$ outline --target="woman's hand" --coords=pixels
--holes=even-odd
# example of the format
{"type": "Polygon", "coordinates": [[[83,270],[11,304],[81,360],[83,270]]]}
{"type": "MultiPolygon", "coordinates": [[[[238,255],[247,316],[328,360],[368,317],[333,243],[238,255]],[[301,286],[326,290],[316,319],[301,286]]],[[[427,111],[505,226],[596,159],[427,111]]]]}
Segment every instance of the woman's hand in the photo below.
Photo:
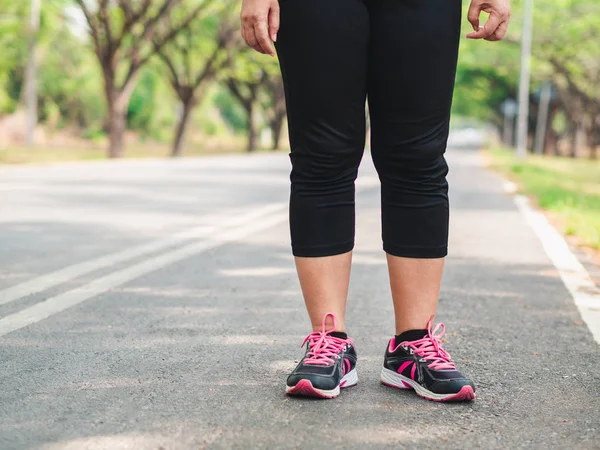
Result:
{"type": "Polygon", "coordinates": [[[241,29],[242,37],[249,46],[261,53],[275,56],[275,52],[271,41],[275,42],[277,38],[277,33],[279,29],[280,17],[279,0],[243,0],[241,16],[241,29]]]}
{"type": "Polygon", "coordinates": [[[510,4],[509,0],[472,0],[468,14],[468,21],[472,24],[475,31],[467,35],[467,38],[474,39],[484,39],[490,41],[498,41],[504,38],[507,31],[510,18],[510,4]],[[488,20],[484,26],[480,26],[480,16],[482,11],[490,14],[488,20]]]}

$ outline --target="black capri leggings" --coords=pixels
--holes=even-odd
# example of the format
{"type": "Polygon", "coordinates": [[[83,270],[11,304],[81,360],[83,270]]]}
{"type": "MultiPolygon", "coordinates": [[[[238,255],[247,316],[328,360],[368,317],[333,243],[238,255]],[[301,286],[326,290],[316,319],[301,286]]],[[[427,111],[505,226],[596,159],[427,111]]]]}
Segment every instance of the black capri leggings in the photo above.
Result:
{"type": "Polygon", "coordinates": [[[371,126],[371,154],[381,182],[383,248],[390,255],[415,258],[438,258],[447,255],[449,207],[448,203],[447,166],[444,157],[449,131],[449,121],[458,52],[461,17],[461,0],[280,0],[281,26],[276,45],[284,81],[289,121],[292,165],[291,180],[290,220],[293,254],[302,257],[330,256],[353,250],[355,235],[355,181],[365,145],[365,102],[368,97],[371,126]]]}

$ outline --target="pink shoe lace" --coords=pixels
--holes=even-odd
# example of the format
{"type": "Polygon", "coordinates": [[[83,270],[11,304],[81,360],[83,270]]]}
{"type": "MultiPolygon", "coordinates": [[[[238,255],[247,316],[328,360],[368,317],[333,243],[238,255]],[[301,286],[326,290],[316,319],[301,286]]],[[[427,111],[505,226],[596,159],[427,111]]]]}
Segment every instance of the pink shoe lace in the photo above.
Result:
{"type": "Polygon", "coordinates": [[[331,335],[336,329],[336,316],[332,313],[328,313],[323,317],[322,324],[322,330],[311,333],[305,338],[301,347],[308,341],[309,349],[303,362],[304,364],[321,365],[326,365],[334,364],[334,359],[339,358],[339,353],[344,349],[347,344],[353,344],[353,340],[349,338],[345,340],[331,335]],[[333,328],[328,330],[326,324],[328,316],[332,318],[333,328]]]}
{"type": "Polygon", "coordinates": [[[432,331],[434,316],[432,316],[427,325],[428,334],[424,338],[413,341],[406,341],[399,344],[405,347],[412,348],[413,352],[424,360],[432,362],[427,366],[435,370],[456,370],[456,366],[451,360],[450,354],[443,349],[441,339],[445,333],[445,327],[443,323],[439,323],[432,331]]]}

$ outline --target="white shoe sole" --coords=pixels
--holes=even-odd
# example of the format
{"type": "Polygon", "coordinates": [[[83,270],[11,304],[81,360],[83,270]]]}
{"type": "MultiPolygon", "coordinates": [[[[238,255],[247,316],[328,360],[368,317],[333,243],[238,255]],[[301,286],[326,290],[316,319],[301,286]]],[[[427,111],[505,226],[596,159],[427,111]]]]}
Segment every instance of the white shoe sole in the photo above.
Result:
{"type": "Polygon", "coordinates": [[[325,390],[314,388],[309,379],[301,380],[294,386],[286,386],[286,394],[291,395],[322,398],[334,398],[340,395],[340,388],[346,388],[354,386],[358,383],[358,378],[356,369],[353,369],[340,380],[340,384],[331,390],[325,390]]]}
{"type": "Polygon", "coordinates": [[[435,393],[428,390],[412,379],[395,372],[384,367],[381,373],[381,382],[388,386],[400,389],[412,389],[421,397],[429,400],[441,402],[450,401],[468,401],[475,400],[475,394],[471,386],[464,386],[458,393],[442,394],[435,393]]]}

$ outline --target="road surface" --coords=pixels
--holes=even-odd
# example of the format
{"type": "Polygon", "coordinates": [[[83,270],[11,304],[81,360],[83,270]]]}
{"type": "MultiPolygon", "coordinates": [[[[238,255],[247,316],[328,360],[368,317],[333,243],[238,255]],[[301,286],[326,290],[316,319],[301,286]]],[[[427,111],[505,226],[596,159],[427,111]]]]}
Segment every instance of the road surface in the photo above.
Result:
{"type": "Polygon", "coordinates": [[[168,161],[125,161],[0,168],[0,449],[78,449],[373,448],[540,448],[600,448],[600,350],[541,244],[497,176],[484,171],[480,154],[467,148],[450,150],[452,213],[451,247],[437,318],[448,326],[447,349],[478,385],[478,400],[471,404],[438,404],[378,384],[385,345],[393,330],[392,308],[380,239],[377,179],[367,154],[359,180],[357,241],[347,321],[359,353],[359,384],[331,402],[285,398],[284,379],[303,352],[299,347],[308,327],[289,249],[286,208],[289,159],[281,153],[168,161]]]}

